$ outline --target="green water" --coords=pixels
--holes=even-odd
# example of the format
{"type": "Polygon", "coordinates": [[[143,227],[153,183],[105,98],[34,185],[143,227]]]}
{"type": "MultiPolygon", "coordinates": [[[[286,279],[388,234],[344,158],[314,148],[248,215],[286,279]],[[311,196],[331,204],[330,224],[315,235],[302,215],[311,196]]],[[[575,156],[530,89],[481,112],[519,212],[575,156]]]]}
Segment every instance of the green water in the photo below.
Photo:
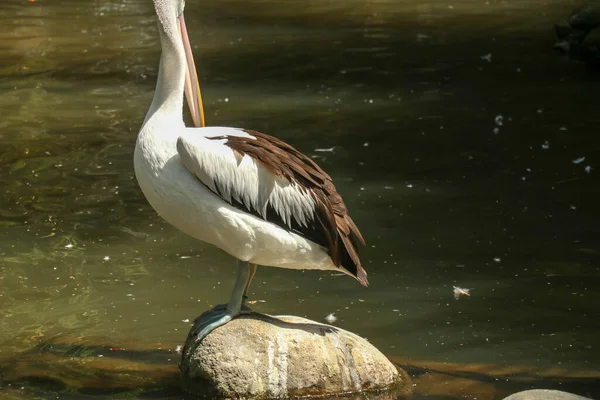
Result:
{"type": "MultiPolygon", "coordinates": [[[[553,24],[562,21],[578,3],[569,1],[381,0],[314,1],[299,0],[187,1],[186,17],[202,85],[208,124],[251,128],[278,136],[314,158],[330,173],[369,245],[361,252],[371,285],[365,290],[352,279],[327,272],[302,272],[260,267],[251,292],[255,310],[272,314],[294,314],[321,321],[331,312],[338,318],[336,325],[362,335],[391,357],[465,364],[485,364],[599,372],[600,284],[600,134],[600,79],[581,64],[564,59],[553,51],[553,24]],[[471,298],[453,299],[453,285],[471,289],[471,298]]],[[[148,350],[164,351],[161,361],[176,365],[175,347],[184,340],[192,320],[205,309],[228,298],[235,270],[235,260],[218,250],[183,235],[157,217],[140,192],[133,173],[132,157],[136,135],[152,97],[160,52],[152,4],[149,0],[10,1],[0,3],[0,286],[0,359],[13,361],[48,343],[82,341],[90,347],[142,342],[148,350]]],[[[48,389],[34,380],[11,381],[0,363],[0,391],[71,397],[70,386],[48,389]]],[[[594,380],[582,386],[557,379],[551,385],[599,396],[594,380]]]]}

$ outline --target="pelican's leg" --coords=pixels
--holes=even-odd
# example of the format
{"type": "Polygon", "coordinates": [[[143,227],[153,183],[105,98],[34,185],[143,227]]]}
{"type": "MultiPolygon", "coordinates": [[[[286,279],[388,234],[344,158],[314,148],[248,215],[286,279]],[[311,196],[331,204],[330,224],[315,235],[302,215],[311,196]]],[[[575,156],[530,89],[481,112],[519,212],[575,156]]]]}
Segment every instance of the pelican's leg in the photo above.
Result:
{"type": "Polygon", "coordinates": [[[206,321],[203,321],[197,329],[198,333],[196,337],[196,341],[199,342],[211,332],[215,329],[227,323],[237,316],[241,314],[242,306],[245,292],[249,283],[250,276],[250,267],[248,262],[238,261],[238,270],[235,284],[230,301],[224,309],[220,307],[213,309],[217,314],[206,321]]]}
{"type": "Polygon", "coordinates": [[[249,263],[249,274],[247,282],[244,291],[243,295],[243,299],[241,313],[244,314],[250,314],[252,311],[245,303],[248,297],[247,295],[248,291],[249,288],[253,278],[255,276],[257,268],[257,264],[249,263]]]}
{"type": "MultiPolygon", "coordinates": [[[[248,263],[249,269],[249,274],[247,282],[244,291],[243,295],[243,299],[241,309],[241,314],[250,314],[252,311],[245,303],[248,297],[247,293],[254,276],[256,275],[257,265],[252,263],[248,263]]],[[[219,304],[213,307],[213,311],[221,311],[227,308],[229,304],[219,304]]]]}

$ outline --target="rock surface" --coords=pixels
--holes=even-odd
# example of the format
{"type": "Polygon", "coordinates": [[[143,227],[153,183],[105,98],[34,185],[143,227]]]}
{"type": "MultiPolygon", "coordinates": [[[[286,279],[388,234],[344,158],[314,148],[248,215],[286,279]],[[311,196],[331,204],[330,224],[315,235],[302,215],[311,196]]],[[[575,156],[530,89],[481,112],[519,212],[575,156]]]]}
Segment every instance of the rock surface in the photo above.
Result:
{"type": "Polygon", "coordinates": [[[561,391],[555,390],[535,389],[537,390],[528,390],[516,393],[509,396],[503,400],[591,400],[591,399],[577,395],[561,391]]]}
{"type": "MultiPolygon", "coordinates": [[[[396,392],[408,387],[408,376],[396,368],[387,358],[366,340],[348,331],[295,316],[270,316],[254,313],[246,316],[241,316],[212,332],[197,346],[193,337],[188,337],[180,365],[183,375],[184,389],[190,393],[208,397],[251,398],[275,398],[291,396],[327,395],[393,388],[396,392]]],[[[205,318],[208,313],[200,317],[205,318]]]]}

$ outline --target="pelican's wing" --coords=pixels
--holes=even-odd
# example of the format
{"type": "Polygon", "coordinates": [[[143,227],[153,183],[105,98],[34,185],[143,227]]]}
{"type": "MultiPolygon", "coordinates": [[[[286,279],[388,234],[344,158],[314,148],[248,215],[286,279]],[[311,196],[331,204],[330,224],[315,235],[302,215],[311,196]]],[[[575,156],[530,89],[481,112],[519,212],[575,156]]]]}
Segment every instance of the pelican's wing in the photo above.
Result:
{"type": "Polygon", "coordinates": [[[355,275],[362,284],[367,285],[366,273],[362,267],[358,255],[357,240],[364,244],[364,239],[351,218],[341,197],[337,192],[330,177],[313,161],[286,143],[260,132],[229,128],[211,127],[201,128],[202,134],[196,129],[187,130],[177,141],[177,149],[183,165],[214,193],[226,202],[242,210],[279,226],[327,248],[334,264],[343,267],[355,275]]]}

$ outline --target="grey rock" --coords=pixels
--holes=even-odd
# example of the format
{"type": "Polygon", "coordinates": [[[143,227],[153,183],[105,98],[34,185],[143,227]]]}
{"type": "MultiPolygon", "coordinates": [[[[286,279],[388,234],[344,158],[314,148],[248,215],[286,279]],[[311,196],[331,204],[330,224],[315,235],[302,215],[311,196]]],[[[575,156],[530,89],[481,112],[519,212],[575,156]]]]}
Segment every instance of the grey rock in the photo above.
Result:
{"type": "Polygon", "coordinates": [[[516,393],[509,396],[503,400],[591,400],[591,399],[577,395],[557,390],[536,389],[534,390],[528,390],[516,393]]]}
{"type": "MultiPolygon", "coordinates": [[[[183,375],[184,389],[190,393],[207,397],[248,398],[278,398],[292,396],[327,395],[387,389],[392,389],[395,393],[407,390],[409,378],[403,371],[399,371],[382,353],[364,339],[348,331],[295,316],[268,316],[263,314],[253,313],[237,318],[212,332],[197,345],[193,336],[187,338],[180,365],[183,375]]],[[[208,317],[211,313],[205,313],[200,319],[208,317]]]]}

